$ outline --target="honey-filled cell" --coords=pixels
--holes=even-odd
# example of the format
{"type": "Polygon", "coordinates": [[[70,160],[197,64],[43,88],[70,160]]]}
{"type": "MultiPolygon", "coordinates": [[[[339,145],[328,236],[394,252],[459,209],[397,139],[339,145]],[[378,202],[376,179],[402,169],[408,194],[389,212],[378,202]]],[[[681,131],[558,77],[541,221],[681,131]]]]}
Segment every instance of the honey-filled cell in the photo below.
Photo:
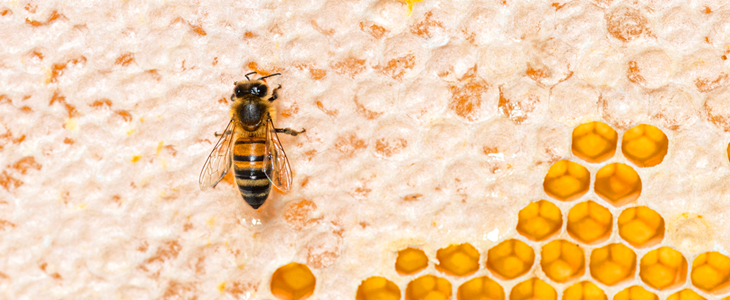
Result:
{"type": "Polygon", "coordinates": [[[655,211],[645,206],[629,207],[622,211],[618,218],[618,225],[620,237],[635,247],[639,248],[652,246],[658,243],[663,239],[665,232],[665,222],[661,215],[655,211]]]}
{"type": "Polygon", "coordinates": [[[700,295],[694,291],[690,289],[684,289],[673,294],[668,297],[667,300],[706,300],[706,298],[700,295]]]}
{"type": "Polygon", "coordinates": [[[419,277],[408,283],[405,295],[405,300],[446,300],[451,298],[452,294],[452,286],[450,282],[443,278],[432,275],[425,275],[419,277]]]}
{"type": "Polygon", "coordinates": [[[559,283],[565,282],[572,278],[579,277],[584,274],[585,266],[585,257],[583,249],[579,246],[566,240],[554,240],[542,247],[541,254],[541,266],[544,273],[552,280],[559,283]]]}
{"type": "Polygon", "coordinates": [[[477,277],[465,282],[458,288],[457,295],[457,300],[505,300],[504,288],[495,281],[485,276],[480,277],[477,277]]]}
{"type": "Polygon", "coordinates": [[[589,281],[582,281],[571,286],[564,291],[563,295],[562,300],[606,300],[608,299],[604,291],[599,287],[595,284],[589,281]]]}
{"type": "Polygon", "coordinates": [[[423,250],[410,247],[399,251],[396,259],[395,268],[398,273],[402,275],[409,275],[417,273],[424,269],[428,266],[428,258],[423,250]]]}
{"type": "Polygon", "coordinates": [[[618,135],[615,130],[605,123],[594,121],[577,126],[573,131],[572,136],[572,150],[573,154],[585,161],[592,163],[597,163],[605,161],[613,156],[617,147],[618,135]]]}
{"type": "Polygon", "coordinates": [[[613,300],[659,300],[659,297],[655,294],[647,290],[640,286],[631,286],[621,291],[614,296],[613,300]]]}
{"type": "Polygon", "coordinates": [[[619,243],[614,243],[592,250],[589,265],[591,276],[598,281],[606,285],[611,286],[626,280],[633,278],[636,267],[636,255],[631,249],[624,245],[619,243]]]}
{"type": "Polygon", "coordinates": [[[551,236],[560,230],[562,223],[562,214],[559,208],[554,204],[546,200],[540,200],[531,203],[521,210],[518,214],[518,218],[517,231],[522,235],[534,241],[541,241],[551,236]]]}
{"type": "Polygon", "coordinates": [[[680,252],[669,247],[664,246],[650,251],[643,256],[640,261],[640,277],[644,283],[653,288],[659,290],[663,290],[681,285],[686,281],[687,265],[687,261],[680,252]]]}
{"type": "Polygon", "coordinates": [[[721,293],[726,291],[730,286],[730,257],[724,255],[718,252],[707,252],[699,255],[695,258],[692,264],[691,279],[693,285],[707,292],[714,293],[721,293]]]}
{"type": "Polygon", "coordinates": [[[553,198],[563,201],[568,201],[576,199],[582,196],[588,191],[590,184],[590,172],[583,166],[574,162],[566,160],[561,160],[552,165],[546,175],[543,183],[544,191],[553,198]]]}
{"type": "Polygon", "coordinates": [[[601,168],[596,174],[594,189],[596,193],[603,199],[617,207],[634,201],[640,196],[642,189],[642,184],[641,179],[636,171],[631,167],[625,164],[619,163],[612,163],[601,168]]]}
{"type": "Polygon", "coordinates": [[[374,276],[368,278],[361,283],[357,290],[356,300],[401,300],[401,291],[395,283],[383,277],[374,276]]]}
{"type": "Polygon", "coordinates": [[[312,295],[314,291],[316,283],[316,279],[307,265],[296,263],[290,263],[277,269],[272,276],[270,286],[272,294],[278,298],[284,300],[298,300],[305,299],[312,295]]]}
{"type": "Polygon", "coordinates": [[[517,239],[511,239],[502,242],[488,251],[487,256],[487,268],[496,276],[505,279],[514,279],[526,273],[532,266],[534,262],[535,256],[534,250],[527,244],[517,239]]]}
{"type": "Polygon", "coordinates": [[[657,165],[662,162],[668,151],[668,138],[660,129],[654,126],[646,124],[641,124],[630,129],[625,132],[622,139],[622,152],[626,158],[639,167],[652,167],[657,165]]]}
{"type": "Polygon", "coordinates": [[[557,300],[557,291],[553,287],[541,280],[537,278],[531,278],[516,285],[511,289],[509,300],[557,300]]]}
{"type": "Polygon", "coordinates": [[[455,276],[465,276],[475,273],[479,268],[479,261],[480,255],[477,249],[469,243],[463,243],[465,244],[453,245],[437,250],[437,258],[440,264],[436,265],[436,269],[447,274],[455,276]]]}
{"type": "Polygon", "coordinates": [[[588,244],[594,244],[606,240],[610,235],[612,229],[613,217],[608,209],[593,201],[589,201],[578,203],[569,210],[567,221],[567,230],[569,235],[581,242],[588,244]]]}

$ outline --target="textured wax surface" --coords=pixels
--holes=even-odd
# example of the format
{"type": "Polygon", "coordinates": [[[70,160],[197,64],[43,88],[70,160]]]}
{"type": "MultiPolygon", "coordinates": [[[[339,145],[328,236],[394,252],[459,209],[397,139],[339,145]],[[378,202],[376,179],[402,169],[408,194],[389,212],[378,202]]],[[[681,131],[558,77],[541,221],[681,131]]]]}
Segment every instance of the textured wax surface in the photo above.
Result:
{"type": "MultiPolygon", "coordinates": [[[[437,249],[468,242],[482,253],[477,277],[489,273],[484,266],[487,249],[508,238],[521,238],[515,229],[518,211],[531,202],[548,198],[541,185],[549,166],[561,159],[579,160],[570,152],[571,130],[581,122],[604,121],[620,133],[641,123],[656,125],[669,137],[669,152],[660,166],[637,169],[644,187],[636,203],[650,207],[665,217],[667,230],[663,243],[682,251],[689,261],[704,251],[730,252],[730,193],[727,151],[730,123],[730,8],[718,0],[670,1],[496,1],[426,0],[415,4],[410,15],[407,4],[392,0],[195,1],[191,4],[168,1],[0,1],[0,241],[0,299],[274,299],[268,287],[275,269],[291,262],[307,263],[318,280],[312,299],[353,299],[362,279],[384,275],[403,289],[412,278],[398,275],[394,267],[397,251],[411,246],[423,249],[432,261],[425,272],[444,276],[434,269],[437,249]],[[248,207],[229,179],[214,189],[200,192],[196,178],[227,120],[232,83],[251,70],[283,73],[268,82],[281,85],[277,126],[308,130],[298,137],[280,136],[294,172],[293,190],[286,194],[274,192],[258,212],[248,207]]],[[[619,152],[608,161],[631,164],[619,152]]],[[[594,174],[603,165],[580,162],[594,174]]],[[[518,281],[500,281],[507,293],[518,281]]],[[[564,215],[573,203],[557,202],[564,215]]],[[[609,296],[626,287],[604,288],[609,296]]],[[[601,245],[619,240],[616,231],[601,245]]],[[[600,200],[592,191],[580,199],[600,200]]],[[[621,210],[601,202],[616,216],[621,210]]],[[[455,288],[466,279],[450,278],[455,288]]],[[[560,296],[567,285],[555,285],[560,296]]],[[[533,266],[534,275],[548,280],[533,266]]],[[[570,239],[563,229],[558,237],[570,239]]]]}

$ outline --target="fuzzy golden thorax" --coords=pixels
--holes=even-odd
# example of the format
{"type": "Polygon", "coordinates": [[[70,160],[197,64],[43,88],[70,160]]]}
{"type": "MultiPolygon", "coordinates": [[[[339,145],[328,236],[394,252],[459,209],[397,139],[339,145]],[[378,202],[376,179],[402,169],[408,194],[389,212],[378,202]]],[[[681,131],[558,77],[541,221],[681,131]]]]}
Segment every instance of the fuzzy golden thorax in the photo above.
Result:
{"type": "Polygon", "coordinates": [[[236,82],[236,86],[232,95],[231,117],[236,123],[236,131],[239,136],[258,137],[265,137],[266,122],[269,117],[273,119],[276,114],[275,107],[272,102],[275,98],[273,89],[263,80],[251,80],[249,81],[242,81],[236,82]]]}

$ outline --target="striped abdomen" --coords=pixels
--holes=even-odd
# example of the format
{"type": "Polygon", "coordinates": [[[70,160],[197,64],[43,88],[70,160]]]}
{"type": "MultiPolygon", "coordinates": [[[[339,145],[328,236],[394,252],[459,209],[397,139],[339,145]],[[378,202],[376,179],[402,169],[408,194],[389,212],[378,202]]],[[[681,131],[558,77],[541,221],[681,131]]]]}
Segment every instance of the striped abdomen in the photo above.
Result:
{"type": "Polygon", "coordinates": [[[257,209],[264,203],[268,196],[272,185],[263,170],[263,163],[265,151],[265,138],[242,137],[236,140],[233,151],[233,164],[236,180],[239,190],[245,201],[255,209],[257,209]]]}

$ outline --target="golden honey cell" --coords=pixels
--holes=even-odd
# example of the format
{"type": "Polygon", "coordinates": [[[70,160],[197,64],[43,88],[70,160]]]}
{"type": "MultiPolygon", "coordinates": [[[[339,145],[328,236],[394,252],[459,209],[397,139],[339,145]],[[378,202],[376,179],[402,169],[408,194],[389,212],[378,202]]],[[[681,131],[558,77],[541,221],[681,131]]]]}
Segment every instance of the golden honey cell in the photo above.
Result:
{"type": "Polygon", "coordinates": [[[437,258],[440,264],[436,265],[436,269],[447,274],[455,276],[465,276],[475,273],[479,268],[479,261],[480,255],[477,249],[469,243],[463,243],[465,244],[453,245],[437,250],[437,258]]]}
{"type": "Polygon", "coordinates": [[[707,299],[703,297],[694,291],[690,289],[684,289],[669,296],[666,300],[705,300],[707,299]]]}
{"type": "Polygon", "coordinates": [[[557,200],[568,201],[576,199],[582,196],[588,191],[590,184],[590,174],[588,170],[580,164],[566,160],[562,160],[553,164],[550,168],[544,179],[543,186],[546,193],[557,200]]]}
{"type": "Polygon", "coordinates": [[[640,261],[640,277],[644,283],[655,289],[662,290],[669,288],[675,287],[682,284],[686,281],[687,265],[687,261],[679,251],[665,246],[650,251],[643,256],[640,261]]]}
{"type": "Polygon", "coordinates": [[[614,243],[592,250],[589,265],[591,276],[598,281],[606,285],[611,286],[628,279],[632,279],[636,268],[636,255],[631,249],[624,245],[619,243],[614,243]]]}
{"type": "Polygon", "coordinates": [[[729,142],[726,150],[728,159],[730,162],[730,144],[729,142]]]}
{"type": "Polygon", "coordinates": [[[645,124],[641,124],[630,129],[625,132],[622,139],[622,152],[624,156],[638,167],[651,167],[657,165],[662,162],[668,151],[668,138],[660,129],[654,126],[645,124]]]}
{"type": "Polygon", "coordinates": [[[573,130],[572,137],[572,150],[573,154],[585,161],[592,163],[596,163],[604,161],[612,157],[615,153],[617,146],[618,135],[616,131],[607,124],[600,122],[589,122],[578,126],[573,130]]]}
{"type": "Polygon", "coordinates": [[[621,291],[614,296],[613,300],[659,300],[657,295],[647,290],[640,286],[631,286],[621,291]]]}
{"type": "Polygon", "coordinates": [[[567,221],[567,231],[569,235],[581,242],[588,244],[598,243],[607,239],[610,235],[612,229],[613,217],[608,209],[593,201],[589,201],[578,203],[569,210],[567,221]]]}
{"type": "Polygon", "coordinates": [[[428,266],[428,258],[423,250],[410,247],[399,251],[396,259],[395,268],[398,273],[402,275],[409,275],[417,273],[424,269],[428,266]]]}
{"type": "Polygon", "coordinates": [[[541,280],[537,278],[531,278],[514,286],[511,290],[509,300],[557,300],[557,291],[553,287],[541,280]]]}
{"type": "Polygon", "coordinates": [[[517,239],[511,239],[502,242],[488,251],[487,256],[487,268],[497,276],[504,279],[514,279],[526,273],[532,266],[534,262],[535,256],[534,250],[527,244],[517,239]]]}
{"type": "Polygon", "coordinates": [[[363,281],[358,288],[356,296],[356,300],[401,300],[401,291],[395,283],[383,277],[373,276],[363,281]]]}
{"type": "Polygon", "coordinates": [[[531,203],[521,210],[518,215],[519,220],[517,226],[517,231],[522,235],[534,241],[541,241],[551,236],[560,230],[562,223],[562,214],[559,208],[554,204],[546,200],[541,200],[531,203]]]}
{"type": "Polygon", "coordinates": [[[485,276],[477,277],[465,282],[458,288],[457,295],[457,300],[504,300],[505,296],[504,289],[495,281],[485,276]]]}
{"type": "Polygon", "coordinates": [[[583,275],[585,268],[585,255],[583,249],[576,244],[565,240],[555,240],[542,247],[541,254],[541,266],[544,273],[552,280],[559,283],[563,283],[573,278],[583,275]]]}
{"type": "Polygon", "coordinates": [[[618,218],[618,227],[620,237],[635,247],[641,248],[651,246],[661,242],[664,236],[665,230],[665,222],[661,215],[649,208],[644,206],[626,208],[622,211],[618,218]]]}
{"type": "Polygon", "coordinates": [[[312,295],[314,291],[316,283],[316,279],[309,268],[309,267],[303,264],[292,262],[277,269],[272,276],[271,281],[270,288],[273,295],[282,300],[294,300],[305,299],[312,295]]]}
{"type": "Polygon", "coordinates": [[[727,288],[730,283],[730,257],[724,255],[718,252],[707,252],[699,255],[695,258],[692,264],[691,279],[693,285],[707,292],[722,292],[727,288]]]}
{"type": "Polygon", "coordinates": [[[636,171],[628,165],[620,163],[612,163],[601,168],[596,174],[594,189],[596,193],[602,198],[615,206],[620,206],[634,201],[640,196],[642,189],[642,184],[641,179],[636,171]]]}
{"type": "Polygon", "coordinates": [[[424,275],[408,283],[405,295],[405,300],[448,300],[452,295],[452,285],[448,280],[432,275],[424,275]]]}
{"type": "Polygon", "coordinates": [[[582,281],[571,286],[564,291],[563,295],[562,300],[606,300],[608,299],[604,291],[599,287],[593,283],[589,281],[582,281]]]}

